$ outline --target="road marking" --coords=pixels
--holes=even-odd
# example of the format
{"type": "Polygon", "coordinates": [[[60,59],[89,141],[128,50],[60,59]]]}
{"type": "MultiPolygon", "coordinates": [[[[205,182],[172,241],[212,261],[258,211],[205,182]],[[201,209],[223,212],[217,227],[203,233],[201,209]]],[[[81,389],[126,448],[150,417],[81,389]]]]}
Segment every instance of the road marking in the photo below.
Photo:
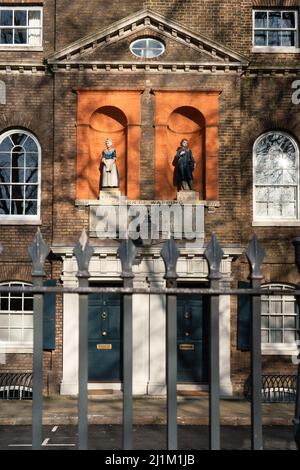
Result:
{"type": "Polygon", "coordinates": [[[50,439],[51,438],[45,438],[43,442],[42,441],[42,446],[46,446],[48,443],[50,439]]]}
{"type": "Polygon", "coordinates": [[[59,426],[54,426],[52,430],[51,429],[51,433],[52,431],[53,433],[57,431],[58,427],[59,426]]]}
{"type": "Polygon", "coordinates": [[[8,447],[32,447],[32,444],[9,444],[8,447]]]}

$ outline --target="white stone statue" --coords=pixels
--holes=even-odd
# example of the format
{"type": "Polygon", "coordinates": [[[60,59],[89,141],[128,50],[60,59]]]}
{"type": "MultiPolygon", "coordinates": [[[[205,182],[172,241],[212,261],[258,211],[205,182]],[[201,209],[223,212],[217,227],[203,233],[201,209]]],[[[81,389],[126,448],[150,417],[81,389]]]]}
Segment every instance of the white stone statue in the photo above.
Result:
{"type": "Polygon", "coordinates": [[[105,142],[106,148],[103,150],[100,164],[101,178],[101,182],[100,187],[101,189],[108,188],[119,188],[119,176],[116,163],[116,149],[112,148],[112,139],[108,138],[105,142]]]}

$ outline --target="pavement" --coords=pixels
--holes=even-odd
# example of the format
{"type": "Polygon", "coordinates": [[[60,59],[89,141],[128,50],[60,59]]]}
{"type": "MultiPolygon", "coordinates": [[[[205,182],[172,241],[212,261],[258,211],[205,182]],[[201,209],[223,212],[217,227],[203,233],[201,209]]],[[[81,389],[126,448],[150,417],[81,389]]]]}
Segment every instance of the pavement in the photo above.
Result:
{"type": "MultiPolygon", "coordinates": [[[[77,425],[77,397],[55,396],[43,398],[43,425],[77,425]]],[[[106,395],[89,398],[89,424],[94,425],[122,425],[122,396],[106,395]]],[[[156,397],[143,396],[134,398],[134,425],[166,425],[166,397],[156,397]]],[[[207,397],[184,397],[178,396],[177,421],[179,425],[189,425],[206,426],[210,423],[208,419],[209,405],[207,397]]],[[[31,425],[32,419],[32,400],[0,400],[0,426],[21,425],[31,425]]],[[[231,398],[221,400],[220,404],[221,418],[221,426],[249,426],[251,413],[250,402],[246,400],[231,398]]],[[[263,425],[268,426],[292,426],[295,409],[295,405],[286,403],[262,404],[263,425]]]]}

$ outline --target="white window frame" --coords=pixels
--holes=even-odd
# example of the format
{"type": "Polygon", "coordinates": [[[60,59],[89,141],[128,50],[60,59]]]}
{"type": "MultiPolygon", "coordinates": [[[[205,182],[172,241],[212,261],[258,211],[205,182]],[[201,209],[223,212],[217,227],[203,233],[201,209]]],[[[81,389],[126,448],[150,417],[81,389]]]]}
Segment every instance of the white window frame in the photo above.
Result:
{"type": "MultiPolygon", "coordinates": [[[[15,10],[36,11],[40,11],[40,19],[41,23],[39,28],[33,28],[28,26],[18,26],[17,29],[40,29],[40,45],[20,44],[6,44],[0,43],[0,50],[13,50],[24,51],[22,50],[43,51],[43,6],[27,6],[23,5],[15,6],[5,5],[7,6],[0,6],[0,10],[10,10],[15,11],[15,10]]],[[[14,29],[14,26],[7,26],[6,29],[14,29]]],[[[28,19],[28,12],[27,17],[28,19]]],[[[0,28],[1,30],[1,25],[0,28]]]]}
{"type": "MultiPolygon", "coordinates": [[[[164,54],[165,50],[165,46],[163,42],[157,38],[153,37],[140,37],[133,41],[130,45],[130,50],[132,54],[142,60],[150,60],[155,59],[159,57],[164,54]],[[133,49],[138,42],[144,40],[148,42],[150,40],[154,40],[158,42],[162,47],[162,51],[158,55],[151,57],[144,57],[137,54],[133,51],[133,49]]],[[[146,51],[147,49],[147,45],[145,49],[146,51]]]]}
{"type": "MultiPolygon", "coordinates": [[[[296,341],[293,343],[265,343],[261,342],[261,349],[263,355],[284,355],[293,356],[298,354],[298,349],[296,341]]],[[[295,286],[289,284],[279,283],[270,283],[268,284],[262,285],[262,289],[267,290],[265,296],[271,297],[278,297],[273,295],[268,296],[267,289],[282,289],[282,300],[284,303],[284,291],[290,291],[295,290],[295,286]]],[[[297,314],[299,320],[298,306],[297,308],[297,314]]],[[[284,317],[284,313],[279,315],[284,317]]],[[[261,331],[264,330],[262,326],[261,331]]],[[[292,298],[289,295],[288,298],[292,298]]],[[[264,300],[263,298],[260,300],[264,300]]]]}
{"type": "Polygon", "coordinates": [[[253,155],[252,159],[253,165],[253,188],[252,192],[253,198],[253,226],[300,226],[300,214],[299,199],[300,187],[299,164],[299,146],[295,139],[289,134],[283,131],[277,130],[262,133],[256,140],[253,146],[253,155]],[[296,208],[296,217],[285,218],[283,217],[261,217],[257,216],[256,211],[256,171],[257,159],[256,150],[257,146],[261,139],[269,135],[278,133],[286,137],[291,140],[296,149],[296,157],[297,161],[296,163],[297,181],[297,185],[296,208]]]}
{"type": "Polygon", "coordinates": [[[38,164],[37,201],[37,214],[35,215],[11,214],[13,215],[0,214],[0,225],[15,225],[19,224],[32,225],[40,225],[41,223],[40,217],[41,207],[41,147],[37,139],[31,132],[20,129],[12,129],[0,135],[0,143],[8,136],[14,133],[22,133],[29,136],[33,139],[37,146],[38,150],[38,164]]]}
{"type": "MultiPolygon", "coordinates": [[[[253,9],[252,14],[252,52],[261,53],[300,53],[299,42],[299,28],[298,9],[271,9],[261,9],[253,9]],[[285,28],[285,30],[295,31],[295,46],[259,46],[255,45],[255,31],[259,30],[266,31],[273,30],[273,28],[255,28],[255,12],[263,12],[270,13],[275,12],[288,13],[292,12],[295,13],[295,28],[285,28]]],[[[280,31],[281,29],[275,27],[274,31],[280,31]]]]}
{"type": "MultiPolygon", "coordinates": [[[[0,352],[4,357],[7,352],[7,354],[12,353],[33,353],[33,340],[28,342],[22,341],[23,342],[11,341],[0,341],[0,352]]],[[[0,286],[32,286],[32,284],[27,282],[17,281],[8,281],[6,282],[0,282],[0,286]]],[[[14,311],[9,309],[7,312],[8,315],[14,311]]],[[[24,292],[22,295],[22,305],[24,300],[24,292]]],[[[32,320],[33,318],[33,309],[32,311],[32,320]]],[[[20,313],[20,310],[16,311],[20,313]]],[[[33,324],[32,326],[32,332],[33,330],[33,324]]],[[[24,311],[23,309],[22,307],[22,311],[24,311]]],[[[4,310],[0,310],[2,312],[4,310]]],[[[5,363],[5,356],[4,361],[5,363]]],[[[6,294],[1,294],[4,295],[6,294]]]]}

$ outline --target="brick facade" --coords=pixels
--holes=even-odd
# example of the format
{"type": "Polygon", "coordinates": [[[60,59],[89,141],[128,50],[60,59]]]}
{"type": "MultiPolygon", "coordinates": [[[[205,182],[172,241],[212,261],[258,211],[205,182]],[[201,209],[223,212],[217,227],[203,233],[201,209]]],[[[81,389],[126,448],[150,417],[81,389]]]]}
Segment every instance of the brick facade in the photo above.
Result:
{"type": "MultiPolygon", "coordinates": [[[[252,52],[252,9],[262,7],[279,7],[300,9],[300,0],[248,0],[226,1],[214,0],[138,1],[108,2],[96,0],[82,1],[44,0],[37,3],[43,6],[43,51],[21,52],[0,50],[0,79],[6,84],[6,105],[0,105],[0,133],[13,128],[27,129],[36,136],[42,146],[42,171],[41,232],[50,246],[73,246],[84,226],[88,230],[88,208],[76,206],[77,118],[77,90],[141,90],[140,199],[151,199],[155,198],[155,135],[154,118],[156,110],[155,89],[166,89],[208,92],[214,90],[219,90],[218,178],[219,206],[214,212],[206,212],[205,219],[206,242],[215,233],[223,246],[238,246],[244,248],[255,232],[265,249],[264,282],[279,282],[296,284],[298,280],[291,241],[299,232],[299,227],[252,227],[252,150],[255,140],[265,131],[277,129],[288,132],[300,143],[300,107],[293,104],[291,98],[293,81],[299,78],[299,54],[258,54],[252,52]],[[57,72],[45,63],[47,58],[64,47],[102,30],[144,8],[148,8],[196,34],[202,35],[243,56],[249,61],[249,65],[228,73],[212,68],[210,72],[192,71],[153,71],[145,69],[118,70],[76,69],[61,68],[57,72]]],[[[37,227],[29,225],[0,225],[0,239],[4,249],[1,255],[0,282],[16,280],[31,281],[31,271],[27,249],[32,240],[37,227]]],[[[62,299],[57,299],[57,328],[56,351],[44,353],[45,389],[49,392],[58,394],[62,371],[63,330],[62,299]]],[[[76,57],[77,61],[129,62],[133,60],[128,48],[132,40],[150,33],[146,25],[142,32],[137,32],[119,41],[88,52],[82,51],[76,57]]],[[[240,392],[249,367],[249,354],[236,350],[236,301],[232,299],[231,338],[232,378],[236,391],[240,392]]],[[[160,38],[166,45],[165,62],[197,62],[213,60],[209,54],[195,51],[186,44],[180,44],[170,37],[151,32],[151,36],[160,38]]],[[[289,373],[295,371],[289,356],[263,356],[264,372],[289,373]]],[[[10,371],[31,370],[31,354],[10,354],[0,370],[10,371]]],[[[233,263],[233,285],[248,276],[248,268],[245,258],[241,257],[233,263]]],[[[60,280],[62,273],[62,260],[57,258],[46,265],[47,277],[60,280]]],[[[19,5],[33,2],[8,0],[5,4],[19,5]]]]}

